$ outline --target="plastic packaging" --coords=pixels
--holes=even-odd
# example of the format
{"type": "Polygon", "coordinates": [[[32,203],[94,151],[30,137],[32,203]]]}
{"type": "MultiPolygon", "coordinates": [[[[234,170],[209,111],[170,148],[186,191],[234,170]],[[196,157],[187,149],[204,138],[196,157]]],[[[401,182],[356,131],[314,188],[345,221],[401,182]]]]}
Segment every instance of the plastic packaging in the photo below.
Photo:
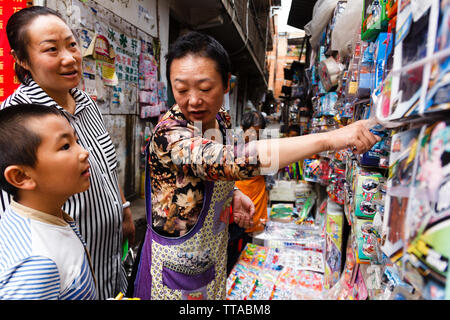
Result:
{"type": "Polygon", "coordinates": [[[313,9],[313,16],[312,20],[305,25],[304,29],[307,35],[311,35],[310,43],[313,48],[318,46],[320,38],[333,13],[339,0],[318,0],[315,5],[313,9]]]}
{"type": "Polygon", "coordinates": [[[339,54],[343,57],[349,56],[353,50],[352,45],[354,34],[360,30],[361,22],[361,16],[363,1],[359,0],[348,0],[346,8],[342,15],[339,16],[332,32],[331,49],[334,51],[339,51],[339,54]]]}

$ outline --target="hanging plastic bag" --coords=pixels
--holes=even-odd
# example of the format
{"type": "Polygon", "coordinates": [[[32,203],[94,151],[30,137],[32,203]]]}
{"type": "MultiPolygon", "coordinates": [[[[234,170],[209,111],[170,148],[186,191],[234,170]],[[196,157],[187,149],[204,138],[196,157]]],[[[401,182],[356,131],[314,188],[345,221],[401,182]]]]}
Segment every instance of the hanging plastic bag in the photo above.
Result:
{"type": "Polygon", "coordinates": [[[363,1],[359,0],[348,0],[346,7],[343,13],[337,19],[334,28],[332,32],[331,41],[331,49],[334,51],[339,51],[339,54],[344,57],[349,55],[353,52],[352,47],[353,46],[352,42],[355,34],[360,32],[361,24],[362,11],[363,1]]]}
{"type": "Polygon", "coordinates": [[[339,0],[318,0],[315,5],[313,9],[313,15],[312,19],[304,28],[306,34],[311,36],[310,42],[312,47],[314,48],[318,46],[320,37],[328,23],[333,14],[335,8],[339,0]]]}

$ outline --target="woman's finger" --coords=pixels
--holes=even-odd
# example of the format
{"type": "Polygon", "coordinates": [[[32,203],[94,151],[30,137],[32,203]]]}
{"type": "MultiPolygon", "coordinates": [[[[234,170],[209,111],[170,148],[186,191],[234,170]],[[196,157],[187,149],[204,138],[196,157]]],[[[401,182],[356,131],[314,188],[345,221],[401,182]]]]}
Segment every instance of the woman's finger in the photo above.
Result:
{"type": "Polygon", "coordinates": [[[374,144],[380,140],[380,137],[371,132],[371,131],[367,129],[363,131],[365,135],[369,140],[370,145],[373,146],[374,144]]]}
{"type": "Polygon", "coordinates": [[[371,134],[367,129],[365,130],[363,129],[361,133],[360,140],[362,141],[363,145],[363,149],[367,151],[368,149],[369,151],[374,144],[375,143],[371,143],[375,141],[375,140],[371,135],[371,134]]]}

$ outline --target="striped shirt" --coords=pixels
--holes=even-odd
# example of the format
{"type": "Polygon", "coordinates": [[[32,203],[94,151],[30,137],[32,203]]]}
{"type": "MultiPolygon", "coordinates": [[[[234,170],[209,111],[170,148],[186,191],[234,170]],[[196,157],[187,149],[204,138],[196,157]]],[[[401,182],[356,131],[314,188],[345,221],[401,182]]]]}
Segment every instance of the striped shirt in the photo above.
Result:
{"type": "MultiPolygon", "coordinates": [[[[98,286],[98,299],[105,299],[116,296],[120,291],[125,292],[127,284],[125,271],[121,260],[122,252],[122,220],[123,210],[119,187],[117,171],[117,160],[114,146],[104,124],[102,115],[96,103],[84,92],[76,88],[69,90],[76,103],[76,108],[74,114],[67,112],[42,90],[37,83],[30,78],[26,84],[21,84],[18,89],[1,104],[0,109],[22,103],[33,103],[56,107],[62,111],[76,132],[80,145],[89,151],[90,176],[90,188],[85,192],[76,194],[69,198],[63,208],[75,221],[80,232],[87,245],[88,250],[91,256],[93,267],[98,286]]],[[[9,207],[10,197],[6,192],[1,190],[0,203],[0,216],[9,207]]]]}
{"type": "Polygon", "coordinates": [[[45,299],[52,300],[91,300],[96,299],[96,293],[95,284],[84,242],[78,232],[74,221],[66,213],[63,219],[26,207],[12,201],[10,206],[4,214],[0,222],[0,300],[41,300],[45,299]]]}

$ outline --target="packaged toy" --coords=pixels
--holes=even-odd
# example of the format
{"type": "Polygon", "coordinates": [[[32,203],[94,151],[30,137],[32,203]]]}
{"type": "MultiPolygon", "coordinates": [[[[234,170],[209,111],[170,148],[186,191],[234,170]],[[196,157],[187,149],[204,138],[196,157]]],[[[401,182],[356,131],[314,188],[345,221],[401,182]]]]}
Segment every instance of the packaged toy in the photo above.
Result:
{"type": "Polygon", "coordinates": [[[359,263],[368,263],[373,257],[376,253],[375,248],[376,245],[373,240],[370,236],[370,230],[373,226],[371,220],[360,219],[356,219],[355,225],[354,225],[356,237],[356,261],[359,263]]]}
{"type": "Polygon", "coordinates": [[[359,218],[372,219],[377,211],[374,201],[375,200],[381,199],[382,195],[380,186],[383,182],[383,177],[380,173],[372,172],[366,172],[359,175],[356,178],[355,200],[354,215],[359,218]]]}
{"type": "Polygon", "coordinates": [[[339,280],[341,269],[342,261],[343,221],[344,218],[343,207],[328,199],[327,208],[326,233],[325,237],[326,239],[325,268],[325,288],[329,289],[339,280]]]}
{"type": "Polygon", "coordinates": [[[445,0],[441,2],[439,23],[439,27],[436,42],[435,53],[447,52],[442,59],[438,59],[432,63],[431,69],[431,73],[428,92],[426,98],[424,113],[450,109],[449,76],[450,68],[450,42],[448,38],[450,33],[449,27],[450,25],[450,1],[445,0]]]}
{"type": "Polygon", "coordinates": [[[450,128],[449,121],[441,121],[424,129],[424,132],[420,141],[417,162],[417,172],[415,176],[414,187],[412,191],[412,202],[408,216],[406,227],[406,236],[409,242],[423,231],[426,227],[450,216],[450,203],[449,199],[450,189],[449,159],[450,145],[450,128]]]}
{"type": "Polygon", "coordinates": [[[269,216],[270,219],[274,221],[283,222],[288,222],[293,220],[293,204],[289,203],[287,204],[274,204],[271,209],[269,216]]]}

